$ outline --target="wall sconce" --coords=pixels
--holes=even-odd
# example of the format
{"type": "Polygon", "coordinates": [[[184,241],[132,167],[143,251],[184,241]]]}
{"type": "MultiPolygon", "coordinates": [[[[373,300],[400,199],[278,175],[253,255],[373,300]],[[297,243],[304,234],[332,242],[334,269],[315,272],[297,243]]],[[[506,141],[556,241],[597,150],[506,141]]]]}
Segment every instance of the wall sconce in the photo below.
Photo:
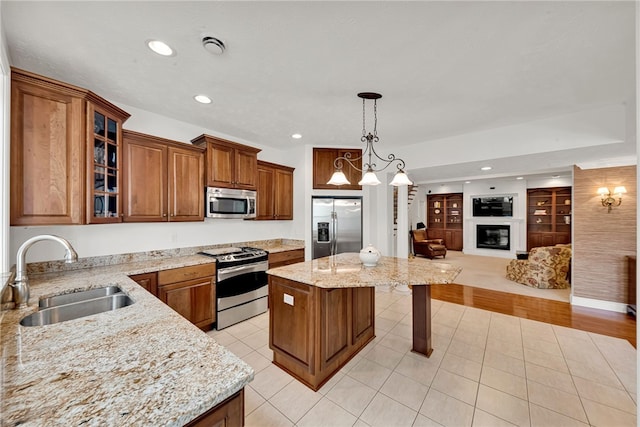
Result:
{"type": "Polygon", "coordinates": [[[603,187],[599,188],[597,192],[601,197],[601,202],[603,206],[608,208],[608,213],[611,212],[612,206],[620,206],[622,199],[622,194],[626,194],[626,190],[624,186],[619,186],[614,189],[613,193],[614,197],[607,187],[603,187]],[[617,198],[617,204],[616,201],[616,196],[617,198]]]}

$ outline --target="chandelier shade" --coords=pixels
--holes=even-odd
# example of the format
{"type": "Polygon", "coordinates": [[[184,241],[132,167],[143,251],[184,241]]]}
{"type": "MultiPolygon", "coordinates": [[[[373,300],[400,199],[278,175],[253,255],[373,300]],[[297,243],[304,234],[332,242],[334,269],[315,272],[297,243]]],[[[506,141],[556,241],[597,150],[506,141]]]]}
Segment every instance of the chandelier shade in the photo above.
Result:
{"type": "Polygon", "coordinates": [[[405,185],[411,185],[412,181],[408,177],[404,171],[405,163],[402,159],[396,158],[394,154],[389,154],[386,159],[379,156],[374,147],[374,143],[380,142],[377,133],[377,100],[381,98],[382,94],[371,92],[361,92],[356,95],[362,99],[363,123],[361,142],[365,143],[365,148],[360,157],[352,159],[350,153],[344,155],[335,159],[334,164],[335,171],[331,178],[327,183],[330,185],[345,185],[350,184],[342,169],[345,164],[361,172],[365,172],[363,178],[357,183],[360,185],[378,185],[381,183],[375,173],[384,170],[394,163],[398,169],[390,185],[396,186],[405,185]],[[366,100],[373,100],[374,122],[373,133],[367,132],[365,119],[366,115],[366,100]],[[361,169],[354,162],[362,159],[363,164],[361,169]],[[380,162],[382,166],[378,168],[376,162],[380,162]]]}

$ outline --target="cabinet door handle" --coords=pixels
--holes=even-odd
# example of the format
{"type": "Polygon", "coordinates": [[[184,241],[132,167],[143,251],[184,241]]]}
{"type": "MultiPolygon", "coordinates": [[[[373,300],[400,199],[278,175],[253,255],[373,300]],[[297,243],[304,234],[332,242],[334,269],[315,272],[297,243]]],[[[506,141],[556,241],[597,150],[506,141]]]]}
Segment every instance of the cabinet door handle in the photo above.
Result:
{"type": "Polygon", "coordinates": [[[164,212],[162,216],[164,217],[167,217],[167,214],[165,213],[164,212]]]}

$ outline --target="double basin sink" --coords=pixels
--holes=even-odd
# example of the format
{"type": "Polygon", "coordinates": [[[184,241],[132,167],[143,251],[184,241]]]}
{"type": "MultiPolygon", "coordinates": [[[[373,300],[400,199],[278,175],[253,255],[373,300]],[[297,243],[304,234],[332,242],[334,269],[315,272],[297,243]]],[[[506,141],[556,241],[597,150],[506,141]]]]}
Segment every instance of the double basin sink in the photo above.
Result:
{"type": "Polygon", "coordinates": [[[89,290],[57,295],[48,298],[44,298],[39,301],[39,310],[23,318],[19,323],[24,326],[43,326],[88,316],[117,309],[131,305],[135,302],[117,286],[109,286],[89,290]]]}

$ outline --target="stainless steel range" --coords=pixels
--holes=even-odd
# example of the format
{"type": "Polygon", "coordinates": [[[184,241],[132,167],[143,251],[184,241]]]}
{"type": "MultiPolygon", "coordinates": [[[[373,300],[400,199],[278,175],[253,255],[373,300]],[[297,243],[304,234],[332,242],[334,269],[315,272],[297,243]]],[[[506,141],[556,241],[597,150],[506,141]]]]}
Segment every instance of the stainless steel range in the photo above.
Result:
{"type": "Polygon", "coordinates": [[[200,252],[216,259],[216,293],[217,329],[219,330],[267,311],[268,281],[266,272],[268,268],[268,252],[260,249],[248,247],[227,247],[200,252]]]}

